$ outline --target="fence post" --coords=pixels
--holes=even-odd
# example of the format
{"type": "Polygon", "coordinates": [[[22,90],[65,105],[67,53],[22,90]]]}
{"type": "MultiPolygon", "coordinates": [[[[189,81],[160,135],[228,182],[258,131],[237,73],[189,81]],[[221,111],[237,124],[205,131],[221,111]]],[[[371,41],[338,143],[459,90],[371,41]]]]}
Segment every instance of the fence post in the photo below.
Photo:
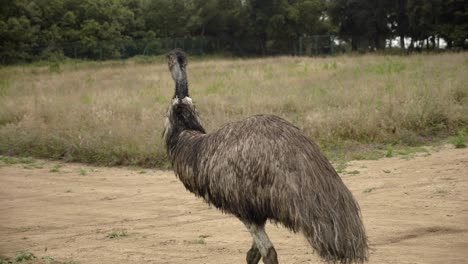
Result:
{"type": "Polygon", "coordinates": [[[148,43],[146,43],[143,51],[143,56],[146,56],[147,51],[148,43]]]}
{"type": "Polygon", "coordinates": [[[298,51],[299,56],[302,56],[303,54],[303,37],[301,37],[303,36],[299,37],[299,53],[298,51]]]}
{"type": "Polygon", "coordinates": [[[205,45],[206,41],[205,43],[205,38],[204,36],[200,38],[199,41],[199,46],[201,55],[203,56],[205,55],[204,50],[205,45]]]}
{"type": "Polygon", "coordinates": [[[319,54],[318,49],[318,40],[319,36],[315,35],[314,38],[314,44],[315,56],[317,56],[319,54]]]}
{"type": "Polygon", "coordinates": [[[330,52],[332,56],[334,53],[334,39],[333,35],[331,35],[329,36],[330,46],[330,52]]]}

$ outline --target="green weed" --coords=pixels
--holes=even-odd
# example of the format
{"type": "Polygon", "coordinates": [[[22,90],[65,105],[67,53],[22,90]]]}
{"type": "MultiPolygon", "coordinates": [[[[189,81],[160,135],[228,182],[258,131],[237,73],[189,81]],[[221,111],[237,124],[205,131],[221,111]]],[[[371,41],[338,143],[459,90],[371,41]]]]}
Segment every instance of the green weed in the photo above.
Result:
{"type": "Polygon", "coordinates": [[[360,171],[356,170],[354,170],[350,172],[347,172],[347,174],[351,175],[355,175],[360,174],[360,171]]]}
{"type": "Polygon", "coordinates": [[[0,264],[11,264],[14,262],[10,261],[10,259],[8,258],[0,257],[0,264]]]}
{"type": "Polygon", "coordinates": [[[35,160],[31,157],[16,157],[4,156],[0,156],[0,162],[10,165],[19,164],[31,164],[35,163],[35,160]]]}
{"type": "Polygon", "coordinates": [[[385,153],[385,157],[393,157],[394,153],[393,155],[393,148],[391,147],[390,146],[387,150],[386,155],[385,153]]]}
{"type": "Polygon", "coordinates": [[[54,73],[60,73],[61,71],[60,63],[56,61],[54,61],[49,63],[49,72],[54,73]]]}
{"type": "Polygon", "coordinates": [[[26,169],[41,169],[44,167],[41,165],[24,165],[23,168],[26,169]]]}
{"type": "Polygon", "coordinates": [[[16,253],[15,257],[11,258],[0,256],[0,264],[6,264],[27,263],[34,263],[55,264],[78,264],[78,262],[72,261],[59,261],[54,258],[55,257],[49,256],[44,256],[40,258],[40,260],[32,253],[26,250],[24,250],[16,253]]]}
{"type": "Polygon", "coordinates": [[[52,262],[56,263],[55,259],[53,257],[49,256],[45,256],[40,259],[44,260],[46,263],[50,263],[52,262]]]}
{"type": "Polygon", "coordinates": [[[466,143],[466,130],[460,130],[457,132],[457,136],[452,139],[452,143],[455,147],[456,148],[465,148],[467,146],[466,143]]]}
{"type": "Polygon", "coordinates": [[[61,164],[57,164],[53,166],[49,171],[50,172],[56,173],[60,172],[60,169],[64,166],[61,164]]]}
{"type": "Polygon", "coordinates": [[[126,231],[121,229],[122,230],[114,230],[107,234],[106,237],[106,238],[110,239],[114,239],[123,237],[127,236],[127,232],[126,231]]]}
{"type": "Polygon", "coordinates": [[[205,238],[209,237],[206,235],[199,235],[195,241],[193,242],[196,244],[205,245],[206,243],[205,238]]]}
{"type": "Polygon", "coordinates": [[[335,171],[336,169],[337,173],[341,173],[345,172],[345,170],[348,165],[343,161],[342,161],[335,166],[335,171]]]}
{"type": "Polygon", "coordinates": [[[424,147],[418,147],[404,146],[395,150],[395,153],[398,155],[409,155],[417,153],[422,153],[420,152],[427,153],[428,153],[428,150],[424,147]]]}
{"type": "Polygon", "coordinates": [[[8,93],[10,89],[11,85],[11,81],[8,79],[0,79],[0,97],[7,96],[8,93]]]}
{"type": "Polygon", "coordinates": [[[32,253],[26,250],[22,251],[20,251],[16,253],[15,257],[15,261],[18,262],[22,262],[31,260],[35,260],[36,258],[36,256],[32,253]]]}
{"type": "Polygon", "coordinates": [[[86,169],[82,168],[79,169],[79,173],[82,177],[83,176],[87,175],[87,173],[86,169]]]}
{"type": "Polygon", "coordinates": [[[202,245],[206,244],[205,239],[203,237],[199,237],[195,240],[195,244],[202,244],[202,245]]]}
{"type": "Polygon", "coordinates": [[[363,190],[363,193],[370,193],[374,191],[375,190],[377,189],[373,187],[371,188],[367,188],[363,190]]]}
{"type": "Polygon", "coordinates": [[[363,151],[352,153],[351,154],[351,159],[354,160],[377,160],[383,157],[384,157],[384,153],[380,150],[376,149],[368,149],[363,151]]]}

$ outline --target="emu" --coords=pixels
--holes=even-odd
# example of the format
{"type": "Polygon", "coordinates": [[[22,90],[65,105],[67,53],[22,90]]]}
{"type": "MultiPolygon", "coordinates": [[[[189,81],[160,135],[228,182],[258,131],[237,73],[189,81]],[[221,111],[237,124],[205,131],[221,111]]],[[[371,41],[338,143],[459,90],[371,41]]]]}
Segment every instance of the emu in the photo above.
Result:
{"type": "Polygon", "coordinates": [[[316,253],[328,263],[360,263],[367,261],[368,255],[367,239],[361,218],[359,206],[337,173],[315,143],[302,134],[298,128],[281,118],[273,115],[256,115],[240,121],[227,124],[215,132],[207,133],[202,125],[192,100],[189,96],[186,70],[187,64],[186,54],[179,48],[168,53],[167,57],[169,69],[175,82],[175,94],[168,109],[163,136],[167,152],[176,175],[188,190],[223,212],[234,215],[244,223],[253,238],[253,243],[247,253],[246,260],[248,264],[257,264],[262,257],[265,264],[278,264],[277,253],[265,230],[266,220],[282,225],[294,232],[301,232],[316,253]]]}

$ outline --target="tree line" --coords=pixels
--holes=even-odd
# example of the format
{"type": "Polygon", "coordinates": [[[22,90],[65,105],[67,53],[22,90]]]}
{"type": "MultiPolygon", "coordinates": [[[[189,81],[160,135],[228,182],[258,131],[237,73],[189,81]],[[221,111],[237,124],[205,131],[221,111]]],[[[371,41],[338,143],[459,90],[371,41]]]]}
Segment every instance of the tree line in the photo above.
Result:
{"type": "Polygon", "coordinates": [[[0,0],[0,52],[2,64],[61,56],[96,59],[124,58],[135,55],[148,48],[148,43],[159,43],[161,49],[165,46],[157,40],[168,39],[192,39],[211,52],[228,52],[243,55],[288,54],[298,49],[298,38],[319,35],[334,36],[354,51],[380,50],[387,48],[389,39],[400,37],[400,46],[405,49],[437,49],[443,39],[448,48],[468,49],[468,1],[460,0],[257,0],[0,0]],[[404,39],[412,41],[405,45],[404,39]]]}

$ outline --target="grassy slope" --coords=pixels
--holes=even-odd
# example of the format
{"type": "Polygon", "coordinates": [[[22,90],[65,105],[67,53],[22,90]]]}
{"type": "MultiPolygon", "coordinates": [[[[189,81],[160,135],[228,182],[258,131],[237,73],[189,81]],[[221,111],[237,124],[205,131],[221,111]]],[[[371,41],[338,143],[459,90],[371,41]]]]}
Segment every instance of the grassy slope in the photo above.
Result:
{"type": "MultiPolygon", "coordinates": [[[[303,58],[285,57],[243,60],[237,59],[190,60],[188,70],[191,95],[197,105],[204,124],[209,132],[225,123],[260,113],[276,114],[291,121],[317,142],[331,159],[374,158],[395,153],[403,146],[415,146],[432,142],[456,133],[468,123],[468,52],[458,54],[416,55],[407,57],[367,55],[358,57],[348,56],[325,58],[303,58]]],[[[138,60],[99,63],[93,62],[58,64],[47,66],[21,66],[0,68],[0,154],[38,156],[111,165],[124,164],[165,167],[167,162],[161,138],[165,112],[173,92],[173,83],[163,59],[157,59],[148,63],[138,60]]]]}

